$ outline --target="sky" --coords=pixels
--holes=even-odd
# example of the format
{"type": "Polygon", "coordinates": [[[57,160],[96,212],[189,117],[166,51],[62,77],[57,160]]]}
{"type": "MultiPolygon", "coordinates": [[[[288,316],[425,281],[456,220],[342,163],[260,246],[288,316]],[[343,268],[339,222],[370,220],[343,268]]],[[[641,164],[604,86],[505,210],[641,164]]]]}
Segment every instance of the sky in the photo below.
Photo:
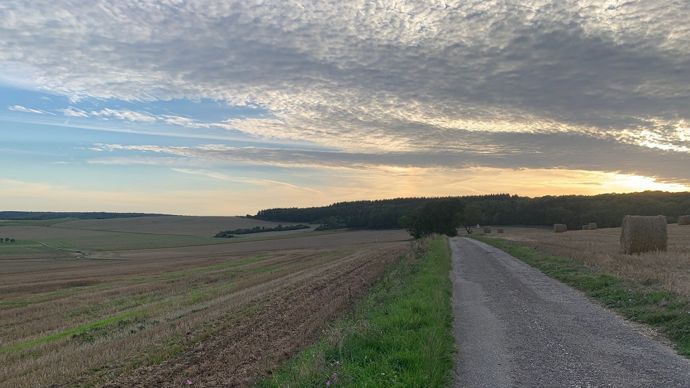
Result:
{"type": "Polygon", "coordinates": [[[198,215],[252,214],[261,208],[323,205],[339,201],[398,197],[510,193],[530,196],[659,190],[690,191],[690,1],[592,1],[431,1],[298,1],[256,0],[228,1],[65,1],[3,0],[0,9],[0,210],[135,211],[198,215]]]}

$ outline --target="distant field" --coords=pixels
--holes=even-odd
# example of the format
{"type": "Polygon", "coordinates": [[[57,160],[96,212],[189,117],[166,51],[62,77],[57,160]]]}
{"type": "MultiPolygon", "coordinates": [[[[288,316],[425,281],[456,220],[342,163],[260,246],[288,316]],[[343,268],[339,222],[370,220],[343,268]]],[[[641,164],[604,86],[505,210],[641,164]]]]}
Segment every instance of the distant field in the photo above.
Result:
{"type": "Polygon", "coordinates": [[[68,221],[72,221],[72,219],[66,218],[56,218],[58,219],[38,220],[6,220],[0,219],[0,227],[13,226],[49,226],[68,221]]]}
{"type": "Polygon", "coordinates": [[[564,257],[571,258],[588,266],[600,269],[605,273],[609,273],[644,284],[658,284],[666,290],[686,296],[690,296],[690,226],[679,226],[672,224],[668,226],[669,238],[668,252],[648,253],[637,255],[625,255],[620,252],[619,244],[620,228],[608,228],[593,230],[579,230],[562,233],[554,233],[549,229],[507,227],[504,234],[491,234],[494,236],[514,241],[543,253],[564,257]]]}
{"type": "Polygon", "coordinates": [[[281,223],[264,221],[241,217],[198,217],[176,216],[153,216],[149,217],[127,218],[96,220],[74,220],[54,225],[60,228],[67,228],[124,232],[181,235],[203,237],[213,237],[218,231],[245,228],[251,228],[257,226],[274,227],[281,223]]]}
{"type": "MultiPolygon", "coordinates": [[[[280,224],[238,217],[195,217],[173,216],[151,216],[147,217],[112,219],[78,220],[66,219],[31,221],[0,221],[0,236],[14,238],[20,241],[14,245],[0,245],[0,259],[3,254],[14,254],[42,252],[52,252],[59,255],[61,251],[104,251],[136,249],[191,246],[229,243],[226,239],[212,238],[216,233],[222,230],[260,226],[273,227],[280,224]]],[[[262,233],[261,238],[267,238],[309,232],[309,229],[300,230],[262,233]]],[[[255,238],[259,236],[242,235],[235,239],[255,238]]]]}
{"type": "Polygon", "coordinates": [[[0,243],[0,259],[5,258],[11,255],[32,254],[58,254],[54,249],[35,241],[21,240],[21,239],[13,243],[0,243]]]}
{"type": "MultiPolygon", "coordinates": [[[[245,385],[277,365],[318,336],[320,328],[351,305],[387,268],[411,249],[404,231],[371,231],[299,234],[221,244],[141,249],[137,247],[166,242],[156,239],[166,237],[176,244],[204,241],[201,236],[164,236],[143,234],[143,227],[132,233],[15,225],[0,228],[0,234],[16,233],[15,238],[30,238],[71,247],[90,247],[93,251],[84,253],[48,248],[27,240],[7,249],[15,252],[0,255],[0,380],[7,386],[66,385],[100,385],[110,382],[120,386],[144,385],[149,386],[182,385],[189,379],[196,385],[245,385]]],[[[170,232],[171,225],[159,228],[170,232]]],[[[99,225],[100,219],[89,225],[99,225]]]]}

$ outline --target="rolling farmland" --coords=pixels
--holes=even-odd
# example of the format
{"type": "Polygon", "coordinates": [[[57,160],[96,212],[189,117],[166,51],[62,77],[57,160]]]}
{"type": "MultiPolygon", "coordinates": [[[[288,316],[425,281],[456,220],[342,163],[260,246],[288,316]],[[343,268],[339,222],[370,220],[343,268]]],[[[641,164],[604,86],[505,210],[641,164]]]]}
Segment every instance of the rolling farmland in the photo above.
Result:
{"type": "MultiPolygon", "coordinates": [[[[110,384],[114,386],[149,385],[179,385],[189,381],[199,384],[243,385],[266,373],[315,338],[325,323],[345,311],[390,265],[409,252],[410,246],[403,231],[370,231],[325,233],[303,232],[219,243],[202,235],[202,229],[217,231],[217,220],[190,220],[189,216],[176,225],[174,217],[157,224],[150,218],[137,225],[137,219],[73,221],[44,225],[13,224],[0,227],[0,234],[16,237],[18,243],[0,245],[0,380],[12,386],[26,386],[60,384],[110,384]]],[[[226,224],[225,228],[251,226],[226,224]]]]}

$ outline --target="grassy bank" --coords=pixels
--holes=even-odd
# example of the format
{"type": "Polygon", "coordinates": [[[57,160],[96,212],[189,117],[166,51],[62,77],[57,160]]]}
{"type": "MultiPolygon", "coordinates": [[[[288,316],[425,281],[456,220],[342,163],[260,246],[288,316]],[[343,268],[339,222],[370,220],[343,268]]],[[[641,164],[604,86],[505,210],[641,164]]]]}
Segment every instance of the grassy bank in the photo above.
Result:
{"type": "Polygon", "coordinates": [[[439,236],[420,245],[414,258],[404,261],[388,273],[356,307],[354,312],[330,327],[319,342],[304,351],[290,361],[281,369],[259,384],[264,387],[292,387],[333,385],[344,386],[442,386],[450,384],[454,346],[452,334],[451,285],[448,274],[450,269],[450,257],[447,240],[439,236]]]}
{"type": "Polygon", "coordinates": [[[658,284],[629,281],[588,267],[572,259],[545,254],[504,239],[476,236],[477,240],[483,241],[508,253],[560,281],[582,291],[587,295],[631,320],[649,325],[670,339],[680,354],[690,358],[690,300],[686,297],[661,289],[658,284]]]}

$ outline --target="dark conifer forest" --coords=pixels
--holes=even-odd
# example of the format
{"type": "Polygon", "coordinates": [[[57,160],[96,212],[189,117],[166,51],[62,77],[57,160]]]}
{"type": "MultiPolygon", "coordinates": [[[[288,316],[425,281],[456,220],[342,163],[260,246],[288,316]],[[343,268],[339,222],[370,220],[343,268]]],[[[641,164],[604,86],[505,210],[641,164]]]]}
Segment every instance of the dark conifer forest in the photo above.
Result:
{"type": "Polygon", "coordinates": [[[379,229],[406,228],[414,234],[415,224],[423,234],[436,232],[450,234],[455,227],[478,224],[485,225],[514,225],[537,226],[565,223],[571,229],[580,228],[584,223],[595,222],[601,227],[618,227],[624,215],[666,215],[670,222],[675,222],[678,216],[690,213],[690,192],[676,193],[648,191],[637,193],[619,194],[548,196],[532,198],[506,194],[429,198],[400,198],[384,200],[341,202],[327,206],[303,208],[277,208],[261,210],[253,217],[264,220],[286,222],[319,223],[349,228],[379,229]]]}

